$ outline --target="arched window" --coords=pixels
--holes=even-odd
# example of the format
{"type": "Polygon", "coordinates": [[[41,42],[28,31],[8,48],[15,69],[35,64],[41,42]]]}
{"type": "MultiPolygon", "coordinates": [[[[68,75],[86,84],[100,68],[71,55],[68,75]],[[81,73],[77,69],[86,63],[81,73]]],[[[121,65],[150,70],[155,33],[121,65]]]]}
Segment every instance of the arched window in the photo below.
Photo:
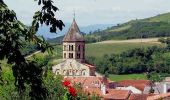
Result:
{"type": "Polygon", "coordinates": [[[86,71],[87,70],[83,69],[81,74],[83,75],[81,76],[85,76],[86,75],[86,71]]]}
{"type": "Polygon", "coordinates": [[[59,75],[59,69],[56,69],[55,73],[57,74],[55,75],[59,75]]]}
{"type": "Polygon", "coordinates": [[[77,53],[77,59],[80,59],[80,53],[77,53]]]}
{"type": "Polygon", "coordinates": [[[73,58],[73,53],[69,53],[69,58],[73,58]]]}
{"type": "Polygon", "coordinates": [[[64,51],[66,51],[66,47],[68,46],[64,45],[64,51]]]}
{"type": "Polygon", "coordinates": [[[63,71],[63,75],[66,75],[66,71],[64,69],[63,71]]]}
{"type": "Polygon", "coordinates": [[[68,76],[69,76],[69,70],[67,70],[65,75],[68,76]]]}
{"type": "Polygon", "coordinates": [[[64,53],[64,58],[66,58],[66,53],[64,53]]]}
{"type": "Polygon", "coordinates": [[[74,46],[72,44],[71,46],[71,51],[75,50],[74,49],[74,46]]]}
{"type": "Polygon", "coordinates": [[[83,76],[87,75],[86,74],[85,70],[83,73],[83,76]]]}

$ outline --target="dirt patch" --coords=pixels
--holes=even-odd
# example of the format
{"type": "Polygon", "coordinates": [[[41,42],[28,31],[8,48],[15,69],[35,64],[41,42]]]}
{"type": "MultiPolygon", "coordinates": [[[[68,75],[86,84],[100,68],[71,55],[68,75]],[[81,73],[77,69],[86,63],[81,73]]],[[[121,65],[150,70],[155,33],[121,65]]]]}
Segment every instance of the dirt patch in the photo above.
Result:
{"type": "Polygon", "coordinates": [[[159,38],[148,38],[146,39],[138,39],[124,40],[111,40],[99,42],[98,42],[94,44],[103,43],[101,44],[106,43],[151,43],[162,44],[159,42],[158,41],[159,38]]]}

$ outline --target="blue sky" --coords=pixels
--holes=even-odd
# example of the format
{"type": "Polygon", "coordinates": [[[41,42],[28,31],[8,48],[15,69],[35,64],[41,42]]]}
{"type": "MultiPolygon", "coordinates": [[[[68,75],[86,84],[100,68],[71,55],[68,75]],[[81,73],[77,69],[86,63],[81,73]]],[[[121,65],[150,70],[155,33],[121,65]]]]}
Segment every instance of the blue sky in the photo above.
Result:
{"type": "MultiPolygon", "coordinates": [[[[55,4],[60,10],[60,11],[56,13],[57,17],[57,18],[61,19],[66,23],[71,23],[73,16],[73,12],[75,9],[77,23],[82,26],[85,26],[93,24],[116,24],[126,22],[133,19],[138,19],[145,18],[157,15],[163,13],[170,12],[170,0],[53,0],[55,4]]],[[[23,22],[26,24],[30,24],[32,20],[32,17],[35,11],[35,10],[40,8],[34,0],[4,0],[4,2],[8,5],[10,9],[12,9],[18,14],[18,18],[23,22]]]]}

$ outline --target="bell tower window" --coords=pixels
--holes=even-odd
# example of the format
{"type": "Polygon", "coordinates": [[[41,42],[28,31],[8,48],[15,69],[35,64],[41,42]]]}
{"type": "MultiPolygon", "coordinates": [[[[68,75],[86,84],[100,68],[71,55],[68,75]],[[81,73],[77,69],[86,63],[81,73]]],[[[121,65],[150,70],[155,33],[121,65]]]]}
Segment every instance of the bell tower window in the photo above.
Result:
{"type": "Polygon", "coordinates": [[[74,47],[73,49],[73,45],[69,45],[69,51],[73,51],[74,47]]]}
{"type": "Polygon", "coordinates": [[[80,59],[80,53],[77,53],[77,59],[80,59]]]}
{"type": "Polygon", "coordinates": [[[64,45],[64,51],[66,51],[66,45],[64,45]]]}
{"type": "Polygon", "coordinates": [[[66,58],[66,53],[64,53],[64,58],[66,58]]]}
{"type": "Polygon", "coordinates": [[[69,53],[69,58],[73,58],[73,53],[69,53]]]}

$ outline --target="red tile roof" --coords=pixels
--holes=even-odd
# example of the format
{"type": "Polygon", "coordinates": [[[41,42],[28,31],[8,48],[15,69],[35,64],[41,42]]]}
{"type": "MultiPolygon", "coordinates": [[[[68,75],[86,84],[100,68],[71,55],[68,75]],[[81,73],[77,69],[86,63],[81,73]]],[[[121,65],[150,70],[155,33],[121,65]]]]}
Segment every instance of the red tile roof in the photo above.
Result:
{"type": "Polygon", "coordinates": [[[102,92],[99,88],[88,88],[84,89],[85,93],[92,94],[90,95],[95,94],[103,98],[101,99],[103,100],[127,100],[129,97],[131,93],[130,91],[126,90],[119,90],[111,89],[107,89],[106,95],[103,95],[102,92]]]}
{"type": "Polygon", "coordinates": [[[82,83],[80,84],[84,87],[93,87],[91,88],[98,87],[99,88],[100,87],[102,83],[107,84],[108,83],[107,79],[105,79],[102,77],[90,76],[92,77],[78,77],[72,78],[74,77],[68,77],[63,80],[68,80],[72,82],[73,83],[82,83]]]}
{"type": "Polygon", "coordinates": [[[102,95],[102,93],[100,89],[98,88],[84,88],[84,92],[88,94],[93,95],[93,94],[97,95],[101,97],[102,95]]]}
{"type": "Polygon", "coordinates": [[[95,68],[95,66],[91,64],[85,63],[83,63],[84,65],[90,68],[95,68]]]}
{"type": "Polygon", "coordinates": [[[147,97],[151,95],[149,94],[131,94],[128,100],[147,100],[147,97]]]}
{"type": "Polygon", "coordinates": [[[131,91],[125,90],[117,90],[113,89],[109,89],[108,88],[107,93],[106,95],[103,95],[104,100],[127,100],[129,97],[131,93],[131,91]]]}
{"type": "Polygon", "coordinates": [[[132,86],[142,91],[144,91],[144,88],[149,85],[153,83],[149,80],[124,80],[119,82],[118,81],[118,86],[124,86],[122,87],[132,86]]]}
{"type": "Polygon", "coordinates": [[[160,94],[154,96],[150,96],[147,98],[147,100],[164,100],[165,99],[165,100],[170,100],[170,93],[160,94]],[[166,99],[165,98],[166,98],[166,99]]]}

